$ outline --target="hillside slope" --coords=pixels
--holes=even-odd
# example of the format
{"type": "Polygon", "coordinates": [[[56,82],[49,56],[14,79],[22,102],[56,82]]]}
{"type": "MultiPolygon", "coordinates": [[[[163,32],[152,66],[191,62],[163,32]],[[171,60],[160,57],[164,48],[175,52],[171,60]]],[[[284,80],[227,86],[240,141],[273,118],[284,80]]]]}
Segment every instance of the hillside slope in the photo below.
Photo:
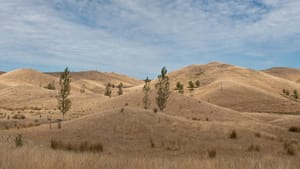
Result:
{"type": "Polygon", "coordinates": [[[177,71],[170,73],[171,85],[174,90],[176,82],[181,82],[187,87],[189,82],[199,80],[201,85],[193,91],[191,93],[186,87],[185,92],[186,95],[191,95],[198,99],[203,99],[211,103],[241,111],[268,112],[296,112],[300,110],[300,103],[292,99],[282,96],[282,90],[287,89],[291,91],[295,89],[300,89],[300,84],[288,80],[273,76],[263,72],[253,70],[235,66],[221,63],[214,62],[206,65],[192,65],[177,71]]]}

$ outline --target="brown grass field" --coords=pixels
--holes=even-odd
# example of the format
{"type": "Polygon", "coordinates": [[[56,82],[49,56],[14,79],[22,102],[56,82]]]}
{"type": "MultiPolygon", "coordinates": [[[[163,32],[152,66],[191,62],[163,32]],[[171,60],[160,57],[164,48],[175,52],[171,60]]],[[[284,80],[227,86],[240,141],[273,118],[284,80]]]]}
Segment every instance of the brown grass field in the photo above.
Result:
{"type": "Polygon", "coordinates": [[[293,90],[300,90],[300,85],[296,79],[300,71],[287,68],[273,69],[258,71],[221,63],[214,62],[204,65],[192,65],[176,71],[169,73],[171,94],[166,109],[162,112],[157,110],[155,101],[156,93],[154,86],[156,79],[151,82],[150,107],[146,111],[143,107],[143,81],[114,73],[105,73],[93,71],[79,72],[72,72],[71,94],[72,108],[66,115],[59,129],[57,121],[63,117],[57,108],[56,98],[58,85],[58,73],[43,73],[29,69],[20,69],[0,75],[0,169],[71,169],[92,168],[119,169],[215,169],[300,169],[300,100],[293,97],[293,90]],[[108,82],[117,85],[122,82],[125,86],[123,95],[117,96],[118,88],[113,88],[113,93],[111,98],[104,96],[105,86],[108,82]],[[189,81],[200,80],[200,86],[191,91],[187,88],[189,81]],[[174,89],[177,82],[183,83],[185,87],[184,94],[179,94],[174,89]],[[53,82],[57,90],[50,90],[44,87],[53,82]],[[292,94],[288,96],[283,93],[283,89],[289,90],[292,94]],[[85,91],[81,92],[81,87],[85,85],[85,91]]]}

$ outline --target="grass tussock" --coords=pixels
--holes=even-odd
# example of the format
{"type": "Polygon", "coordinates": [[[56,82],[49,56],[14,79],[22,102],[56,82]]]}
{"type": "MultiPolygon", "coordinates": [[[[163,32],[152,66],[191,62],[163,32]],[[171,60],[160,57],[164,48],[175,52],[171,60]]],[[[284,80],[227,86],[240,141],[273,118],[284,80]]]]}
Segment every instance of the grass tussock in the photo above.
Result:
{"type": "Polygon", "coordinates": [[[50,147],[55,150],[64,150],[68,151],[83,152],[91,152],[96,153],[103,152],[103,145],[100,143],[93,143],[93,144],[86,141],[78,143],[65,143],[59,140],[52,139],[50,142],[50,147]]]}

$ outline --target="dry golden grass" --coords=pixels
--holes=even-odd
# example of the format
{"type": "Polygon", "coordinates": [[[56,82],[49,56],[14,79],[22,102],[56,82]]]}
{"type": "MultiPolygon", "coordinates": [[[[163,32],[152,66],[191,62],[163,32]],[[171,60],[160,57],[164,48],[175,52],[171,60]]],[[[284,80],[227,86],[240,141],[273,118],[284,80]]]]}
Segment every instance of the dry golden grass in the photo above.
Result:
{"type": "Polygon", "coordinates": [[[0,157],[0,169],[299,169],[300,165],[299,158],[293,157],[280,157],[264,156],[266,157],[253,156],[232,158],[230,157],[226,158],[218,157],[214,159],[205,158],[201,158],[193,156],[179,157],[163,157],[141,156],[124,156],[120,155],[118,156],[87,153],[78,153],[58,151],[54,151],[43,148],[33,147],[11,148],[3,148],[2,146],[0,157]]]}

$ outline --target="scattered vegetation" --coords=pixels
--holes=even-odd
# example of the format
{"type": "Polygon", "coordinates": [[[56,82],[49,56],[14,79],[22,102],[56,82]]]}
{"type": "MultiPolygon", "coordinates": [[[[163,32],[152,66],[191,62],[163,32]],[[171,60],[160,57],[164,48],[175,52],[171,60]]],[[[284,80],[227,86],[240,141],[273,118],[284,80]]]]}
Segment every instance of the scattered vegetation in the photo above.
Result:
{"type": "Polygon", "coordinates": [[[234,130],[230,133],[229,138],[232,139],[237,139],[237,132],[234,130]]]}
{"type": "Polygon", "coordinates": [[[13,119],[22,120],[26,119],[26,116],[22,114],[18,113],[19,114],[14,114],[16,115],[12,116],[13,119]]]}
{"type": "Polygon", "coordinates": [[[163,67],[161,71],[161,73],[158,77],[158,82],[155,86],[157,90],[157,94],[156,101],[158,106],[160,110],[161,111],[162,111],[166,108],[170,92],[169,89],[169,77],[167,75],[167,71],[166,67],[163,67]]]}
{"type": "Polygon", "coordinates": [[[110,83],[109,82],[106,86],[105,92],[104,95],[110,97],[112,96],[112,84],[110,83]]]}
{"type": "Polygon", "coordinates": [[[150,100],[149,95],[151,89],[150,86],[151,80],[147,77],[144,81],[145,85],[144,83],[143,91],[144,95],[143,99],[144,109],[148,109],[149,108],[151,104],[150,100]]]}
{"type": "Polygon", "coordinates": [[[86,141],[78,143],[65,143],[61,141],[53,139],[50,142],[50,147],[55,150],[76,151],[74,152],[89,152],[98,153],[103,152],[103,145],[101,143],[97,143],[93,144],[86,141]]]}
{"type": "Polygon", "coordinates": [[[65,113],[68,112],[71,107],[71,101],[68,97],[70,93],[70,88],[71,79],[70,72],[67,67],[64,71],[65,72],[61,73],[59,81],[60,88],[57,99],[58,101],[58,107],[64,118],[65,113]]]}
{"type": "Polygon", "coordinates": [[[284,90],[282,91],[284,95],[289,96],[290,96],[290,91],[286,89],[282,89],[284,90]]]}

